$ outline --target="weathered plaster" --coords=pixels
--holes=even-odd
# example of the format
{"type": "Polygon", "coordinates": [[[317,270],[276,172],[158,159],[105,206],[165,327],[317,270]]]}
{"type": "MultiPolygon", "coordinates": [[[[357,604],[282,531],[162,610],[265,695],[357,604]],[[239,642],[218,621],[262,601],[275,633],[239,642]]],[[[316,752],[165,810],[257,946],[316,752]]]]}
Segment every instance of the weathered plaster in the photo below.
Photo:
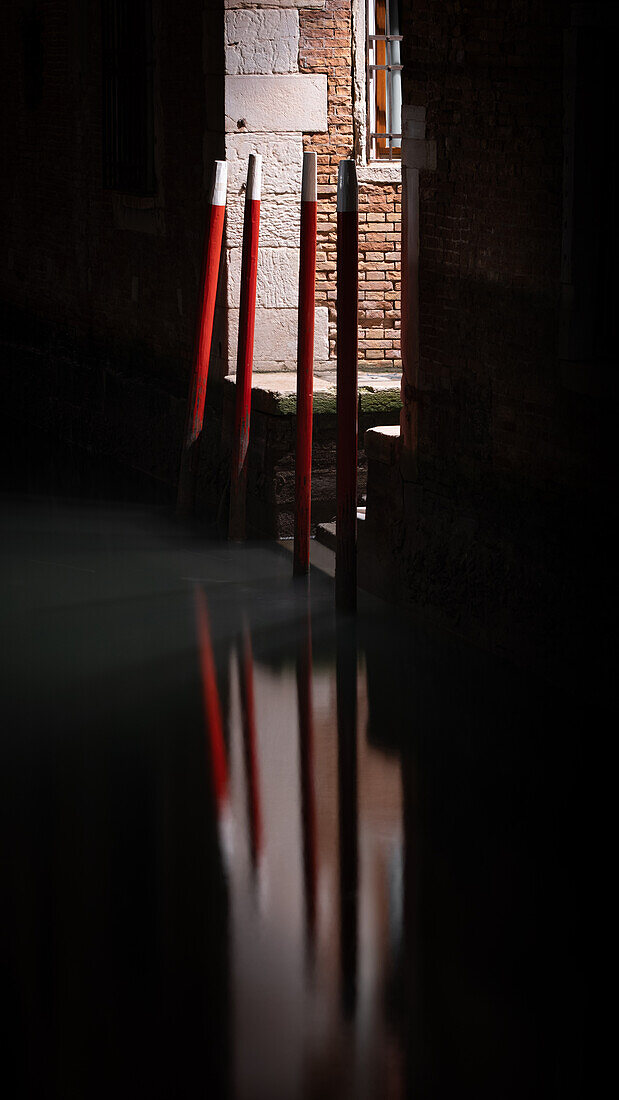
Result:
{"type": "Polygon", "coordinates": [[[263,132],[272,133],[275,119],[279,131],[327,132],[327,74],[291,74],[280,75],[226,76],[225,105],[225,128],[227,132],[263,132]]]}
{"type": "MultiPolygon", "coordinates": [[[[296,370],[298,314],[296,308],[264,308],[258,307],[256,311],[254,369],[258,371],[266,369],[274,370],[278,365],[282,369],[296,370]]],[[[328,308],[319,306],[316,310],[315,325],[314,354],[317,361],[328,359],[328,308]]],[[[231,364],[235,364],[238,332],[238,308],[230,308],[229,313],[229,338],[231,351],[230,360],[231,364]]]]}
{"type": "Polygon", "coordinates": [[[302,132],[290,134],[270,133],[257,134],[233,133],[227,134],[225,140],[228,165],[228,196],[238,195],[244,192],[247,170],[247,159],[251,152],[259,153],[263,156],[262,187],[263,195],[287,194],[294,193],[300,196],[303,146],[302,139],[302,132]]]}
{"type": "MultiPolygon", "coordinates": [[[[300,203],[298,194],[282,195],[266,195],[261,201],[261,208],[259,242],[260,248],[284,246],[298,248],[300,231],[300,203]]],[[[241,247],[243,230],[244,202],[244,194],[229,196],[227,207],[226,240],[228,247],[241,247]]]]}
{"type": "Polygon", "coordinates": [[[241,10],[236,9],[225,12],[225,71],[229,75],[290,73],[298,71],[299,33],[299,20],[298,11],[293,9],[275,9],[241,10]]]}
{"type": "MultiPolygon", "coordinates": [[[[298,302],[298,275],[299,259],[298,248],[275,248],[263,247],[259,249],[256,300],[258,305],[268,308],[287,307],[295,307],[298,302]]],[[[239,307],[240,294],[241,248],[233,248],[228,250],[228,300],[230,305],[239,307]]]]}
{"type": "Polygon", "coordinates": [[[326,0],[224,0],[224,9],[239,9],[290,8],[319,8],[324,9],[326,0]]]}

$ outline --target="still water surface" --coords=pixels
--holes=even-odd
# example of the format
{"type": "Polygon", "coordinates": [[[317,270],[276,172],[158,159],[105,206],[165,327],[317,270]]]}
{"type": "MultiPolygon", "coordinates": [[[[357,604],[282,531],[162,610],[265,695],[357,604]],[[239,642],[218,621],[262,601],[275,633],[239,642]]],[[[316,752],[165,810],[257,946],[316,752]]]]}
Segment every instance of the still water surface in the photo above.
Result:
{"type": "Polygon", "coordinates": [[[335,617],[332,577],[314,568],[309,584],[292,580],[290,554],[269,544],[228,545],[142,510],[33,501],[6,503],[2,521],[2,601],[3,793],[10,1055],[22,1097],[345,1097],[578,1095],[581,1019],[572,994],[582,978],[578,941],[579,905],[571,887],[583,856],[571,809],[580,769],[578,713],[563,716],[559,754],[555,737],[556,699],[500,661],[423,630],[398,610],[362,595],[357,618],[335,617]]]}

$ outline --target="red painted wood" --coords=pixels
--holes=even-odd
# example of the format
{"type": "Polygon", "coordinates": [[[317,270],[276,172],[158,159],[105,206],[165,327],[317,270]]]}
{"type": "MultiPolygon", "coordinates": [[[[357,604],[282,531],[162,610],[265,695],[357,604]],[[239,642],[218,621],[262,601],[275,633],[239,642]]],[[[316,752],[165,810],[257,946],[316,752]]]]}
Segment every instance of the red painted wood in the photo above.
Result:
{"type": "Polygon", "coordinates": [[[312,436],[314,332],[317,222],[317,203],[313,201],[301,201],[301,212],[297,378],[296,455],[295,474],[295,520],[293,569],[294,575],[306,575],[309,571],[309,558],[311,515],[311,482],[312,436]]]}
{"type": "Polygon", "coordinates": [[[358,211],[348,210],[337,213],[337,461],[336,484],[337,511],[336,526],[336,604],[341,609],[353,611],[356,607],[357,581],[357,463],[358,441],[358,396],[357,373],[358,345],[358,211]]]}
{"type": "Polygon", "coordinates": [[[205,593],[201,587],[196,586],[194,593],[199,656],[207,742],[214,794],[218,817],[220,817],[228,796],[228,773],[226,751],[223,732],[223,724],[211,638],[208,609],[205,593]]]}
{"type": "Polygon", "coordinates": [[[357,980],[359,945],[359,920],[358,907],[359,885],[359,862],[358,839],[359,834],[357,740],[357,667],[358,661],[357,624],[355,619],[349,620],[340,617],[336,631],[336,703],[338,742],[338,797],[340,876],[340,950],[342,1007],[346,1018],[354,1018],[357,1001],[357,980]]]}
{"type": "Polygon", "coordinates": [[[296,670],[298,707],[302,829],[303,843],[303,863],[306,925],[309,949],[313,950],[316,933],[317,895],[317,823],[314,778],[312,682],[312,645],[310,612],[308,606],[306,631],[299,647],[296,670]]]}
{"type": "Polygon", "coordinates": [[[255,314],[260,208],[260,199],[248,199],[245,204],[242,257],[236,381],[236,399],[230,493],[229,538],[241,540],[246,537],[246,513],[247,453],[249,443],[255,314]]]}
{"type": "Polygon", "coordinates": [[[225,206],[209,204],[203,254],[201,282],[200,309],[198,313],[194,360],[192,368],[186,421],[177,496],[177,510],[182,513],[189,513],[194,509],[195,479],[197,464],[198,441],[202,429],[212,337],[225,210],[225,206]]]}

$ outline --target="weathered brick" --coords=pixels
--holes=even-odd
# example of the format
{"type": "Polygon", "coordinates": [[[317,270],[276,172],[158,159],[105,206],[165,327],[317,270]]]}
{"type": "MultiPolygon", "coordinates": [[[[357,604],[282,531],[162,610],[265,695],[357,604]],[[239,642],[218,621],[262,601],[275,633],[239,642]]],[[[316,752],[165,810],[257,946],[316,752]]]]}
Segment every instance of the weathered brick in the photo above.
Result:
{"type": "MultiPolygon", "coordinates": [[[[350,9],[344,0],[328,0],[324,12],[300,11],[300,66],[303,71],[329,71],[328,94],[329,135],[311,135],[311,146],[318,151],[319,179],[330,204],[319,214],[321,249],[333,268],[324,268],[320,273],[317,294],[319,300],[334,301],[336,289],[328,290],[330,277],[334,275],[336,224],[334,205],[338,165],[341,158],[350,156],[352,145],[352,129],[351,34],[350,9]]],[[[394,251],[393,234],[399,235],[399,219],[395,206],[399,189],[398,185],[364,185],[360,189],[360,226],[367,226],[368,216],[378,213],[388,235],[378,238],[368,236],[366,244],[384,246],[390,252],[394,251]],[[391,217],[392,224],[386,225],[386,217],[391,217]]],[[[374,273],[381,272],[380,281],[393,291],[392,270],[387,271],[386,263],[380,257],[368,258],[361,235],[361,268],[373,263],[374,273]]],[[[385,311],[394,304],[382,295],[375,303],[376,321],[382,321],[385,311]]],[[[335,335],[335,311],[331,311],[331,340],[335,335]]],[[[360,348],[360,362],[365,356],[366,348],[360,348]]],[[[382,252],[380,248],[370,247],[369,252],[382,252]]],[[[378,328],[383,325],[372,326],[371,335],[378,328]]]]}

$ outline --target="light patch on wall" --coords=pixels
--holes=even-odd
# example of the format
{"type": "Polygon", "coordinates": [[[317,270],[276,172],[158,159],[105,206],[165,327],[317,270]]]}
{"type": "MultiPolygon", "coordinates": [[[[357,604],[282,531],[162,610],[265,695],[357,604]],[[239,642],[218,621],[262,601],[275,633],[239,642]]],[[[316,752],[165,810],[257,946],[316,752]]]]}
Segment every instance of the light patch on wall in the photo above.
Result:
{"type": "Polygon", "coordinates": [[[226,73],[231,75],[288,73],[298,71],[299,29],[299,16],[296,10],[265,9],[250,11],[235,10],[226,12],[225,21],[226,54],[225,63],[226,73]]]}
{"type": "Polygon", "coordinates": [[[228,76],[225,86],[225,128],[227,132],[236,132],[239,119],[245,120],[249,132],[273,133],[275,121],[279,132],[327,132],[327,74],[291,74],[286,75],[258,75],[228,76]]]}

